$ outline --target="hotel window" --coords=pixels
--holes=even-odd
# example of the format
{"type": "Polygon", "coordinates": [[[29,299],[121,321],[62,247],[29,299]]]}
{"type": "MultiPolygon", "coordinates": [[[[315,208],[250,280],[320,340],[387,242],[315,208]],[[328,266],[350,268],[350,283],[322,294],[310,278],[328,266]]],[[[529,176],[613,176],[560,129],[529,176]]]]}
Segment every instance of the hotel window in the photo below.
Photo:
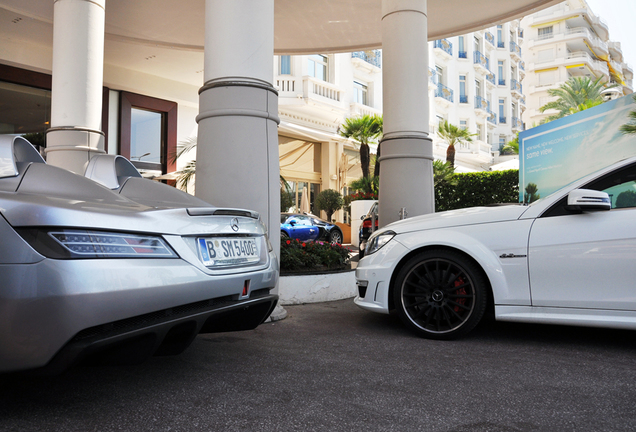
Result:
{"type": "Polygon", "coordinates": [[[505,124],[506,122],[505,109],[505,102],[506,102],[505,98],[500,98],[499,101],[499,123],[505,124]]]}
{"type": "Polygon", "coordinates": [[[177,103],[165,100],[122,91],[120,97],[120,146],[119,153],[130,160],[141,173],[147,175],[159,175],[174,171],[177,164],[169,157],[176,151],[177,131],[177,103]]]}
{"type": "Polygon", "coordinates": [[[476,125],[476,139],[479,140],[483,140],[483,134],[482,125],[478,123],[476,125]]]}
{"type": "Polygon", "coordinates": [[[44,146],[44,134],[50,126],[51,114],[51,103],[50,76],[34,72],[26,71],[10,67],[5,68],[15,70],[20,74],[36,76],[37,80],[32,80],[28,83],[38,86],[24,85],[13,82],[0,81],[0,119],[0,134],[39,134],[36,136],[27,137],[32,144],[39,146],[44,146]]]}
{"type": "Polygon", "coordinates": [[[466,76],[464,75],[460,75],[459,78],[459,86],[460,98],[459,102],[462,103],[468,103],[468,97],[466,93],[466,76]]]}
{"type": "Polygon", "coordinates": [[[368,90],[367,86],[359,82],[354,81],[353,90],[353,102],[365,105],[369,105],[368,102],[368,90]]]}
{"type": "Polygon", "coordinates": [[[444,84],[444,78],[443,69],[439,66],[436,65],[437,83],[440,84],[444,84]]]}
{"type": "Polygon", "coordinates": [[[480,39],[478,37],[474,37],[474,51],[477,52],[481,52],[481,51],[480,47],[481,43],[480,39]]]}
{"type": "Polygon", "coordinates": [[[279,57],[279,75],[291,75],[291,56],[287,55],[284,55],[279,57]]]}
{"type": "Polygon", "coordinates": [[[309,56],[308,61],[308,75],[317,79],[325,81],[328,81],[328,57],[324,55],[317,54],[309,56]]]}
{"type": "Polygon", "coordinates": [[[460,129],[463,130],[467,130],[468,128],[468,124],[467,126],[468,121],[465,119],[460,119],[460,129]]]}
{"type": "Polygon", "coordinates": [[[501,150],[506,144],[506,142],[507,140],[505,135],[500,135],[499,138],[499,149],[501,150]]]}
{"type": "Polygon", "coordinates": [[[498,63],[498,85],[505,85],[505,79],[504,70],[505,70],[504,66],[504,62],[503,60],[499,60],[498,63]]]}
{"type": "Polygon", "coordinates": [[[475,81],[475,96],[481,97],[482,96],[481,83],[480,81],[476,80],[475,81]]]}
{"type": "Polygon", "coordinates": [[[503,38],[503,30],[502,25],[498,25],[497,28],[497,47],[500,48],[504,48],[505,46],[503,38]]]}
{"type": "Polygon", "coordinates": [[[544,27],[538,28],[538,36],[539,40],[552,38],[553,34],[553,26],[548,26],[544,27]]]}
{"type": "Polygon", "coordinates": [[[459,36],[458,39],[458,57],[461,58],[467,58],[467,55],[465,47],[465,41],[464,36],[459,36]]]}

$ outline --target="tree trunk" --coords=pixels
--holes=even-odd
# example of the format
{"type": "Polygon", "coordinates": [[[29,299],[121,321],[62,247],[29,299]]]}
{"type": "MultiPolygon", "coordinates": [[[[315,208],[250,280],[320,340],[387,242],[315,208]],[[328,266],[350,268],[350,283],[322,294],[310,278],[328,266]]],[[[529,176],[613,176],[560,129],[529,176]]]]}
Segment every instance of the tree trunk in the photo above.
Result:
{"type": "Polygon", "coordinates": [[[377,151],[376,156],[376,160],[374,170],[374,176],[379,177],[380,173],[380,161],[379,161],[381,154],[381,143],[378,143],[377,151]]]}
{"type": "Polygon", "coordinates": [[[369,167],[370,169],[370,153],[368,144],[364,143],[361,143],[360,148],[360,154],[361,166],[363,177],[370,179],[369,167]]]}
{"type": "Polygon", "coordinates": [[[451,163],[449,164],[454,167],[455,155],[455,146],[452,144],[450,144],[447,149],[446,156],[446,161],[451,163]]]}

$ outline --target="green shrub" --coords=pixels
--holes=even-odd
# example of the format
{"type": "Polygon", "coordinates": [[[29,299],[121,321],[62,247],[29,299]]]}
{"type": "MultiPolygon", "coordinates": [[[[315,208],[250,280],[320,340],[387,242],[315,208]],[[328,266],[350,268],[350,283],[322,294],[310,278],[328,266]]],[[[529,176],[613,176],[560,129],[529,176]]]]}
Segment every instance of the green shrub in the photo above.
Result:
{"type": "Polygon", "coordinates": [[[445,181],[438,184],[435,189],[435,202],[436,212],[476,206],[483,206],[493,204],[519,202],[519,170],[508,170],[504,171],[482,172],[454,174],[455,185],[445,181]]]}
{"type": "Polygon", "coordinates": [[[303,242],[296,239],[281,239],[281,256],[280,263],[281,273],[299,271],[313,271],[336,270],[346,269],[349,263],[349,250],[341,245],[319,242],[303,242]]]}

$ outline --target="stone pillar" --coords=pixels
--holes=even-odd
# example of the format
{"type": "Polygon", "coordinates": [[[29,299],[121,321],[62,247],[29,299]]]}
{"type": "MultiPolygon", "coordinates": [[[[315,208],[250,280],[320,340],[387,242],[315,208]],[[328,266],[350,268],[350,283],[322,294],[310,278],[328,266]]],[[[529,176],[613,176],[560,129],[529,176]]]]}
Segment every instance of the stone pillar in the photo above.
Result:
{"type": "Polygon", "coordinates": [[[434,212],[433,173],[432,163],[433,159],[432,141],[428,134],[429,113],[428,100],[428,58],[426,0],[382,0],[382,4],[383,92],[383,135],[380,161],[379,224],[384,226],[399,219],[400,209],[405,208],[410,217],[434,212]]]}
{"type": "Polygon", "coordinates": [[[199,92],[199,100],[196,191],[198,197],[216,206],[253,209],[259,212],[269,231],[271,241],[278,256],[280,251],[280,210],[279,159],[277,125],[280,121],[278,117],[278,94],[273,86],[274,0],[206,0],[205,58],[204,85],[199,92]]]}
{"type": "Polygon", "coordinates": [[[51,127],[47,132],[47,163],[64,168],[79,174],[83,174],[87,163],[93,155],[104,152],[104,134],[101,129],[103,72],[105,11],[105,0],[54,0],[54,11],[51,120],[51,127]]]}

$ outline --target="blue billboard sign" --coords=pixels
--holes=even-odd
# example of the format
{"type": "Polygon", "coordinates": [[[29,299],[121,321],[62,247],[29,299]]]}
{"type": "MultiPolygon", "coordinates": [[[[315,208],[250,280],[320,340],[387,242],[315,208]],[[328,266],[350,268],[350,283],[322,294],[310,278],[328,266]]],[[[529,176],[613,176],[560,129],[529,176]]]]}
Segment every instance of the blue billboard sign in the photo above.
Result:
{"type": "Polygon", "coordinates": [[[519,134],[519,150],[520,202],[530,202],[541,197],[545,197],[570,183],[619,160],[636,155],[636,136],[622,134],[618,128],[629,121],[628,113],[636,108],[632,94],[524,131],[519,134]]]}

